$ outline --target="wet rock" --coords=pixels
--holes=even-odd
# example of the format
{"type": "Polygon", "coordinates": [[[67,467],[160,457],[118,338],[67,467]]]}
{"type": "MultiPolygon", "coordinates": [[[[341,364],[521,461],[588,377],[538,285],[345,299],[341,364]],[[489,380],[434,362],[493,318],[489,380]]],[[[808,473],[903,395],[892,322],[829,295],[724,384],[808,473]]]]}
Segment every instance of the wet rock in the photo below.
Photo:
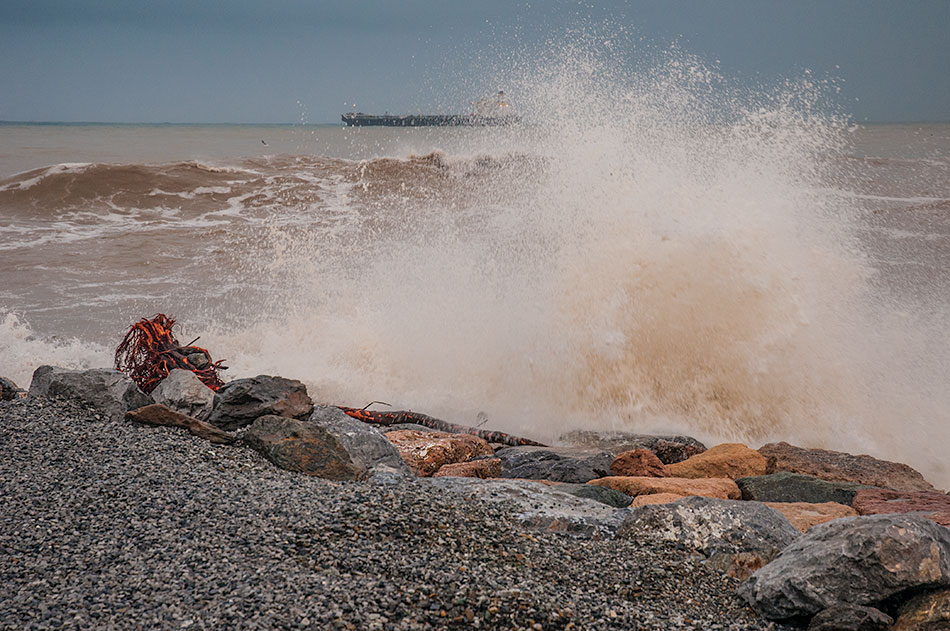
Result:
{"type": "Polygon", "coordinates": [[[507,479],[484,480],[469,478],[440,477],[428,479],[426,483],[432,484],[463,497],[492,502],[509,502],[513,505],[516,519],[527,528],[541,531],[567,533],[586,538],[611,538],[629,510],[618,508],[593,500],[581,498],[562,491],[559,485],[546,485],[535,481],[507,479]]]}
{"type": "Polygon", "coordinates": [[[857,605],[840,604],[823,610],[811,619],[807,631],[884,631],[893,623],[893,619],[876,608],[857,605]]]}
{"type": "Polygon", "coordinates": [[[701,497],[688,497],[669,503],[633,508],[616,533],[618,537],[639,540],[674,541],[690,549],[696,550],[708,556],[716,568],[739,577],[751,573],[750,566],[762,566],[800,536],[800,532],[783,516],[761,503],[726,500],[701,497]],[[739,567],[746,567],[747,572],[737,571],[739,567]]]}
{"type": "Polygon", "coordinates": [[[557,490],[582,498],[590,499],[617,508],[623,508],[629,506],[633,499],[627,494],[606,487],[586,484],[563,483],[556,486],[557,490]]]}
{"type": "Polygon", "coordinates": [[[237,439],[234,435],[206,422],[180,413],[161,404],[153,404],[127,412],[125,416],[127,420],[150,425],[179,427],[188,430],[191,434],[217,444],[231,444],[237,439]]]}
{"type": "Polygon", "coordinates": [[[562,442],[573,445],[604,450],[616,454],[641,448],[650,449],[665,465],[681,461],[706,450],[702,443],[693,438],[687,436],[667,435],[648,435],[625,432],[603,432],[583,430],[576,430],[563,435],[558,439],[562,442]]]}
{"type": "Polygon", "coordinates": [[[884,514],[918,512],[939,524],[950,527],[950,495],[934,491],[928,492],[901,492],[884,489],[869,488],[860,490],[856,493],[852,506],[860,515],[884,514]]]}
{"type": "Polygon", "coordinates": [[[821,523],[844,517],[852,517],[858,514],[853,508],[834,502],[816,503],[794,502],[766,502],[767,506],[782,513],[792,524],[802,532],[806,532],[810,528],[821,523]]]}
{"type": "Polygon", "coordinates": [[[814,476],[787,472],[779,472],[766,475],[741,478],[735,481],[741,490],[743,499],[767,502],[798,502],[817,503],[834,502],[850,506],[858,490],[875,487],[850,482],[840,482],[823,480],[814,476]]]}
{"type": "Polygon", "coordinates": [[[634,497],[642,495],[660,493],[672,493],[684,496],[700,496],[723,499],[740,499],[741,493],[733,480],[722,478],[699,479],[685,478],[659,478],[624,476],[611,476],[590,481],[589,484],[604,486],[623,492],[634,497]]]}
{"type": "Polygon", "coordinates": [[[121,372],[110,369],[71,370],[46,365],[38,367],[33,375],[29,391],[29,396],[59,397],[76,401],[95,409],[107,417],[120,421],[128,410],[135,409],[151,404],[153,400],[142,392],[130,378],[121,372]]]}
{"type": "Polygon", "coordinates": [[[209,355],[203,352],[195,352],[197,353],[192,353],[186,356],[188,363],[198,369],[201,370],[207,367],[211,362],[209,355]]]}
{"type": "Polygon", "coordinates": [[[214,402],[215,392],[209,388],[190,370],[174,369],[156,387],[152,393],[152,397],[156,402],[180,413],[201,420],[206,420],[210,417],[214,402]]]}
{"type": "Polygon", "coordinates": [[[366,478],[381,470],[407,474],[408,470],[391,443],[363,423],[350,418],[337,408],[320,407],[314,410],[310,418],[303,420],[273,415],[259,416],[243,435],[243,441],[280,468],[334,480],[350,480],[366,478]]]}
{"type": "Polygon", "coordinates": [[[919,516],[903,515],[880,515],[839,519],[815,526],[784,550],[780,556],[758,571],[740,587],[740,595],[759,612],[770,619],[784,619],[801,616],[810,616],[824,609],[842,604],[874,605],[904,590],[950,586],[950,530],[919,516]]]}
{"type": "Polygon", "coordinates": [[[493,452],[487,442],[480,438],[469,434],[456,434],[441,432],[406,430],[399,430],[385,433],[385,438],[393,444],[402,458],[416,475],[423,477],[431,476],[443,466],[447,464],[465,462],[479,456],[491,456],[493,452]]]}
{"type": "Polygon", "coordinates": [[[500,478],[502,474],[502,469],[501,460],[497,458],[485,458],[466,462],[444,464],[432,477],[453,476],[457,477],[492,478],[500,478]]]}
{"type": "Polygon", "coordinates": [[[516,446],[498,450],[494,455],[502,460],[503,478],[542,479],[571,483],[585,483],[593,479],[611,475],[610,466],[613,459],[610,453],[602,450],[571,447],[516,446]]]}
{"type": "Polygon", "coordinates": [[[272,415],[301,419],[308,417],[314,407],[303,382],[274,376],[260,375],[256,377],[234,380],[222,386],[214,396],[214,408],[208,420],[213,424],[226,430],[234,430],[248,425],[261,416],[272,415]]]}
{"type": "Polygon", "coordinates": [[[673,493],[656,493],[654,494],[640,495],[634,498],[631,506],[636,507],[659,504],[664,504],[671,503],[684,498],[687,496],[673,493]]]}
{"type": "Polygon", "coordinates": [[[340,443],[346,451],[351,461],[367,475],[382,467],[394,470],[408,476],[413,474],[394,445],[370,425],[350,417],[334,406],[315,406],[308,420],[324,429],[340,443]]]}
{"type": "Polygon", "coordinates": [[[912,598],[900,607],[898,617],[891,631],[945,631],[950,628],[950,590],[944,589],[920,594],[912,598]]]}
{"type": "Polygon", "coordinates": [[[701,453],[677,463],[667,465],[667,472],[671,477],[694,478],[727,478],[734,479],[751,476],[764,475],[766,471],[766,459],[758,452],[744,445],[736,443],[727,443],[714,446],[701,453]]]}
{"type": "Polygon", "coordinates": [[[807,449],[780,442],[765,445],[758,450],[767,460],[768,466],[767,473],[785,471],[810,475],[826,480],[856,483],[905,491],[926,491],[933,490],[933,486],[917,471],[905,464],[876,459],[868,455],[854,455],[846,453],[821,449],[807,449]]]}
{"type": "Polygon", "coordinates": [[[12,380],[0,376],[0,400],[7,401],[19,398],[23,390],[18,387],[12,380]]]}
{"type": "Polygon", "coordinates": [[[664,465],[654,453],[647,449],[641,448],[620,453],[610,465],[610,472],[614,475],[625,476],[664,477],[668,475],[664,465]]]}

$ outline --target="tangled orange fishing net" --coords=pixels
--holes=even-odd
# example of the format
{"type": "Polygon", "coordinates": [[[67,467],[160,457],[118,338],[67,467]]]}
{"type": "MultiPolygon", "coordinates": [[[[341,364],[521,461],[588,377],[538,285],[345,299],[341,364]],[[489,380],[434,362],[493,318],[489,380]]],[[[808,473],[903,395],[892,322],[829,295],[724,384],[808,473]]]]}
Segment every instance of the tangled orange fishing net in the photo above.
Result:
{"type": "Polygon", "coordinates": [[[184,346],[180,345],[172,331],[175,321],[163,314],[158,314],[150,319],[145,318],[132,325],[115,352],[115,368],[128,374],[144,393],[148,394],[175,368],[193,371],[203,383],[216,392],[224,383],[218,375],[218,371],[227,369],[222,364],[224,360],[213,362],[209,352],[205,349],[192,345],[198,338],[184,346]]]}

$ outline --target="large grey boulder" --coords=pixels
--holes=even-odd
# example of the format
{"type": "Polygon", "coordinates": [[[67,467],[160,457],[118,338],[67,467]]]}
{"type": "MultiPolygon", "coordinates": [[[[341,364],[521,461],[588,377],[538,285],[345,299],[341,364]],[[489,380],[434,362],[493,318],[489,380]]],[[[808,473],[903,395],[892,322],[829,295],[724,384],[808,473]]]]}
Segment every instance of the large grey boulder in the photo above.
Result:
{"type": "Polygon", "coordinates": [[[777,620],[814,614],[821,610],[843,604],[874,605],[904,590],[950,586],[950,530],[920,516],[902,515],[877,515],[873,516],[843,518],[815,526],[787,548],[772,562],[755,573],[740,589],[740,595],[762,615],[777,620]]]}
{"type": "Polygon", "coordinates": [[[610,467],[613,457],[610,453],[602,450],[571,447],[516,446],[500,449],[493,455],[502,461],[502,477],[509,478],[534,479],[583,484],[591,480],[611,475],[610,467]]]}
{"type": "Polygon", "coordinates": [[[670,503],[650,505],[634,508],[618,530],[617,537],[635,539],[639,541],[672,541],[707,555],[712,566],[731,576],[744,578],[776,557],[780,551],[802,535],[782,514],[758,502],[748,502],[693,496],[670,503]]]}
{"type": "Polygon", "coordinates": [[[128,410],[136,409],[153,403],[152,398],[143,393],[127,375],[112,369],[70,370],[45,364],[34,371],[28,395],[34,397],[42,396],[64,398],[74,400],[97,410],[105,416],[117,420],[122,419],[128,410]]]}
{"type": "Polygon", "coordinates": [[[796,502],[817,503],[834,502],[851,506],[858,490],[876,488],[856,483],[824,480],[813,476],[788,472],[779,472],[772,474],[740,478],[735,481],[742,493],[742,499],[766,502],[796,502]]]}
{"type": "Polygon", "coordinates": [[[616,508],[595,500],[582,498],[559,490],[559,485],[548,485],[528,480],[487,479],[451,477],[420,478],[420,480],[465,498],[493,502],[507,502],[513,507],[513,516],[526,528],[540,531],[568,533],[581,538],[611,538],[630,509],[616,508]]]}
{"type": "Polygon", "coordinates": [[[248,425],[261,416],[272,415],[301,419],[308,418],[313,408],[312,401],[308,395],[306,387],[302,382],[275,376],[260,375],[256,377],[234,380],[222,386],[214,396],[214,407],[208,421],[225,430],[232,431],[248,425]]]}
{"type": "Polygon", "coordinates": [[[676,463],[703,452],[707,449],[701,442],[689,436],[671,435],[650,435],[616,431],[603,431],[575,430],[560,436],[559,441],[567,444],[607,451],[616,456],[623,452],[643,448],[651,451],[665,464],[676,463]]]}
{"type": "Polygon", "coordinates": [[[556,486],[556,490],[578,497],[594,500],[607,505],[617,508],[623,508],[627,507],[632,503],[634,498],[620,491],[600,485],[569,483],[564,483],[556,486]]]}
{"type": "Polygon", "coordinates": [[[357,480],[371,477],[378,473],[410,476],[408,468],[392,444],[377,432],[359,421],[350,418],[337,408],[322,407],[315,410],[309,419],[302,420],[273,415],[265,415],[257,418],[241,437],[245,444],[259,452],[276,465],[285,469],[334,480],[357,480]]]}
{"type": "Polygon", "coordinates": [[[208,419],[211,414],[214,402],[215,392],[206,386],[192,371],[180,369],[174,369],[156,387],[152,393],[153,400],[158,403],[187,416],[203,421],[208,419]]]}

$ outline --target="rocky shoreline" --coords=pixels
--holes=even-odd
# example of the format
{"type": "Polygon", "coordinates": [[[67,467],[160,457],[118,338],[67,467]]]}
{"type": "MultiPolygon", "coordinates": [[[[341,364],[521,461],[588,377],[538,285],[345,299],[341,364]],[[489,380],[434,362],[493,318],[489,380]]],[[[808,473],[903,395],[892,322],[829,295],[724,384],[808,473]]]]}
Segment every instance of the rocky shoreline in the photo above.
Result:
{"type": "Polygon", "coordinates": [[[353,418],[334,406],[314,405],[301,382],[270,376],[234,380],[214,393],[187,371],[175,370],[148,396],[121,373],[110,370],[70,371],[45,365],[35,372],[28,394],[0,378],[0,521],[0,629],[116,628],[379,629],[895,629],[901,631],[950,628],[950,499],[906,464],[777,443],[754,449],[736,443],[707,447],[689,437],[573,432],[554,447],[494,444],[465,433],[436,432],[421,426],[376,427],[353,418]]]}

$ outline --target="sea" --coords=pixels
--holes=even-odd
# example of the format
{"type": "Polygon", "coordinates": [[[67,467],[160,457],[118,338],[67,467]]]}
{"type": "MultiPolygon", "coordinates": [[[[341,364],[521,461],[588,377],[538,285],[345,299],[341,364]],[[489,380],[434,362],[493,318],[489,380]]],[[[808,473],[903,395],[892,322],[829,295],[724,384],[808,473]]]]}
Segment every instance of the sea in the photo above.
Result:
{"type": "Polygon", "coordinates": [[[318,402],[361,407],[371,402],[550,441],[572,428],[688,434],[710,443],[741,442],[754,447],[778,440],[907,462],[944,489],[950,482],[950,124],[864,124],[787,99],[769,98],[752,105],[663,84],[619,97],[572,89],[570,104],[551,91],[531,122],[504,128],[350,128],[340,125],[0,124],[0,373],[25,387],[37,366],[108,367],[129,324],[161,312],[176,319],[178,340],[197,343],[228,366],[226,379],[270,373],[304,381],[318,402]]]}

